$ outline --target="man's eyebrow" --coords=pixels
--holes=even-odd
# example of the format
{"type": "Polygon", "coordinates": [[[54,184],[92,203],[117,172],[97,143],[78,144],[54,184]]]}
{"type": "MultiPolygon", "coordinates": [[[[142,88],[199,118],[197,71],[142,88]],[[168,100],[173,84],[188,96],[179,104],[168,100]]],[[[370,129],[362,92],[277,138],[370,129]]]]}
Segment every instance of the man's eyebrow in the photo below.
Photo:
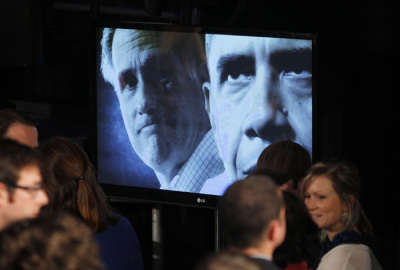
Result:
{"type": "Polygon", "coordinates": [[[229,54],[224,56],[223,56],[218,60],[217,65],[217,70],[220,70],[226,67],[227,66],[236,65],[242,63],[247,63],[250,61],[254,61],[254,58],[251,56],[249,56],[241,54],[229,54]]]}
{"type": "MultiPolygon", "coordinates": [[[[232,76],[236,77],[244,72],[254,74],[254,68],[248,68],[250,67],[254,67],[255,60],[252,55],[236,54],[230,54],[220,58],[217,63],[217,73],[219,73],[219,77],[218,79],[220,83],[224,83],[228,76],[232,76]]],[[[250,74],[245,74],[248,75],[250,74]]]]}
{"type": "Polygon", "coordinates": [[[300,68],[311,71],[312,61],[312,49],[307,47],[303,47],[301,48],[295,48],[283,50],[279,50],[271,54],[270,59],[270,64],[275,67],[278,72],[283,70],[289,67],[286,65],[290,64],[290,68],[295,68],[299,69],[300,68]]]}

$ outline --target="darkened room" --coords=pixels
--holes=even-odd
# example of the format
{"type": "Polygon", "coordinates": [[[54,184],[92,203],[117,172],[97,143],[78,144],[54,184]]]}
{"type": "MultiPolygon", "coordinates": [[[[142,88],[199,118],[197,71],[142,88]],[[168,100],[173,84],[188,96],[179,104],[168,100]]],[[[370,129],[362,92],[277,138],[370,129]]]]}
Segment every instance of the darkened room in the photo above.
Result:
{"type": "MultiPolygon", "coordinates": [[[[312,34],[316,36],[316,65],[314,102],[317,114],[313,139],[317,148],[315,160],[333,156],[343,156],[354,162],[359,169],[362,181],[362,193],[361,202],[374,227],[376,254],[384,269],[400,269],[400,214],[398,168],[400,163],[399,116],[398,93],[400,81],[400,33],[399,22],[400,2],[395,0],[339,1],[217,0],[15,0],[0,3],[0,48],[1,108],[14,107],[39,119],[39,138],[41,142],[53,136],[63,136],[71,138],[81,144],[90,152],[94,148],[92,115],[96,100],[92,95],[95,82],[94,37],[93,28],[100,22],[132,22],[142,24],[155,23],[163,25],[193,26],[250,31],[276,31],[312,34]]],[[[145,269],[192,269],[204,255],[224,247],[216,210],[212,207],[197,207],[184,204],[155,202],[143,200],[127,200],[112,198],[111,203],[115,210],[129,218],[137,233],[140,242],[145,269]],[[159,225],[162,241],[154,242],[154,223],[159,225]]]]}

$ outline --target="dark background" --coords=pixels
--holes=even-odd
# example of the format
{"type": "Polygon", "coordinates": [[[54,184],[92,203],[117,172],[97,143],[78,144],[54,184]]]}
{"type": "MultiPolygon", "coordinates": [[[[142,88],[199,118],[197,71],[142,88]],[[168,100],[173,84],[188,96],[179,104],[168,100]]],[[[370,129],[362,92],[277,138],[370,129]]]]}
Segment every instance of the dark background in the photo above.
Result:
{"type": "MultiPolygon", "coordinates": [[[[399,1],[342,1],[222,0],[161,0],[145,1],[125,0],[113,1],[65,0],[61,1],[27,0],[0,1],[0,51],[1,107],[12,105],[37,117],[41,123],[39,130],[41,140],[57,135],[70,137],[85,144],[92,126],[89,117],[94,100],[90,94],[94,72],[91,60],[91,27],[99,20],[126,20],[138,22],[154,22],[263,30],[316,33],[318,37],[318,73],[312,75],[317,77],[317,142],[320,146],[320,158],[341,154],[353,161],[359,167],[363,183],[362,203],[374,226],[376,237],[377,255],[384,269],[400,269],[399,202],[399,139],[398,110],[400,25],[398,19],[400,12],[399,1]]],[[[163,244],[152,246],[152,209],[156,206],[145,203],[113,202],[113,207],[131,219],[140,239],[146,269],[157,269],[160,262],[167,269],[191,269],[204,254],[212,251],[215,245],[215,216],[214,210],[174,205],[160,205],[163,236],[163,244]],[[152,253],[164,255],[161,260],[152,260],[152,253]]]]}

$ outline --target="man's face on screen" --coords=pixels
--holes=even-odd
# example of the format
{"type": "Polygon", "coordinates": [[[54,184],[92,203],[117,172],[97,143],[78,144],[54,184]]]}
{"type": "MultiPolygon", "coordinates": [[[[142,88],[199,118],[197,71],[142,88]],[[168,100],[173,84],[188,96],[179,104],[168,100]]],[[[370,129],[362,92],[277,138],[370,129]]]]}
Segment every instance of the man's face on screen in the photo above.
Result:
{"type": "Polygon", "coordinates": [[[187,71],[181,60],[174,52],[160,48],[160,37],[149,31],[139,31],[118,29],[115,33],[112,48],[112,56],[116,77],[115,89],[120,103],[120,107],[123,119],[131,144],[136,152],[145,163],[156,171],[163,173],[173,167],[182,165],[197,146],[198,140],[199,118],[203,115],[207,116],[205,111],[200,82],[187,76],[187,71]]]}
{"type": "Polygon", "coordinates": [[[224,162],[226,170],[233,179],[241,179],[255,168],[257,160],[263,149],[274,141],[290,139],[298,143],[311,153],[312,145],[312,60],[311,55],[312,45],[311,41],[303,40],[249,37],[215,35],[208,39],[207,55],[209,63],[210,83],[205,83],[203,89],[206,99],[206,105],[221,157],[224,162]]]}

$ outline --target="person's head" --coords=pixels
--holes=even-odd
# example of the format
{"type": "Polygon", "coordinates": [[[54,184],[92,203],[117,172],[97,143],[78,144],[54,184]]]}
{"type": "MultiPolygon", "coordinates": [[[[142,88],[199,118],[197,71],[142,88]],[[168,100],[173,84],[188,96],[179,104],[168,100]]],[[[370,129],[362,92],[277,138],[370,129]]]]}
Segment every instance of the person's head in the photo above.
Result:
{"type": "Polygon", "coordinates": [[[312,42],[305,40],[217,35],[206,35],[206,48],[210,78],[210,82],[206,82],[203,86],[203,90],[211,124],[221,157],[230,176],[233,180],[240,179],[249,174],[256,166],[257,160],[263,149],[273,142],[281,140],[291,140],[298,143],[311,153],[312,147],[312,131],[311,127],[312,117],[312,42]]]}
{"type": "Polygon", "coordinates": [[[52,216],[42,216],[33,220],[26,220],[20,221],[8,227],[0,233],[0,269],[17,269],[32,270],[36,269],[47,270],[76,270],[80,269],[93,270],[103,270],[104,268],[100,258],[98,248],[91,231],[82,221],[70,215],[64,214],[52,216]]]}
{"type": "Polygon", "coordinates": [[[202,93],[202,83],[208,79],[204,43],[199,34],[166,33],[155,31],[116,29],[105,29],[102,41],[102,70],[105,80],[112,84],[119,101],[122,116],[128,136],[135,152],[149,166],[164,177],[171,178],[177,173],[180,167],[190,156],[210,127],[208,116],[204,108],[204,99],[202,93]]]}
{"type": "Polygon", "coordinates": [[[315,265],[317,259],[320,251],[320,231],[317,226],[312,220],[302,200],[301,200],[296,196],[288,192],[283,192],[286,209],[286,235],[282,244],[274,251],[273,258],[276,265],[282,269],[287,267],[291,263],[298,263],[304,261],[308,262],[308,267],[310,268],[315,265]]]}
{"type": "Polygon", "coordinates": [[[107,225],[104,221],[108,214],[108,206],[105,195],[98,184],[94,167],[82,147],[70,139],[62,137],[54,137],[40,145],[39,152],[41,153],[48,168],[45,172],[44,177],[49,184],[48,190],[50,201],[46,210],[52,213],[58,213],[64,211],[77,215],[83,218],[91,227],[95,231],[104,229],[107,225]]]}
{"type": "Polygon", "coordinates": [[[337,234],[345,230],[354,230],[364,235],[372,236],[372,227],[364,212],[360,203],[361,189],[361,182],[358,171],[355,165],[345,159],[333,158],[315,164],[311,167],[306,176],[303,183],[302,189],[304,193],[305,203],[312,218],[319,228],[323,230],[331,240],[337,234]]]}
{"type": "Polygon", "coordinates": [[[279,182],[278,184],[282,190],[291,192],[300,197],[303,196],[299,190],[298,187],[311,165],[311,158],[309,153],[299,144],[288,140],[272,142],[268,147],[265,148],[259,157],[257,163],[257,169],[265,169],[276,175],[279,175],[279,182]]]}
{"type": "Polygon", "coordinates": [[[28,146],[32,148],[38,148],[38,134],[37,130],[38,122],[32,118],[25,114],[17,110],[13,109],[2,109],[0,112],[0,138],[7,138],[12,139],[20,143],[28,146]]]}
{"type": "Polygon", "coordinates": [[[33,151],[32,149],[13,140],[7,139],[0,139],[0,230],[11,223],[28,218],[34,218],[38,216],[42,207],[48,203],[48,198],[42,187],[42,175],[41,170],[42,164],[37,152],[33,151]]]}
{"type": "Polygon", "coordinates": [[[219,206],[220,215],[226,241],[229,247],[235,250],[263,249],[268,245],[268,252],[271,252],[271,257],[274,248],[283,242],[286,226],[284,201],[282,196],[282,192],[278,190],[276,185],[270,178],[263,176],[250,176],[244,179],[234,182],[226,191],[222,197],[219,206]]]}
{"type": "Polygon", "coordinates": [[[260,270],[262,269],[259,265],[246,255],[240,253],[226,251],[210,254],[203,258],[194,270],[260,270]]]}

